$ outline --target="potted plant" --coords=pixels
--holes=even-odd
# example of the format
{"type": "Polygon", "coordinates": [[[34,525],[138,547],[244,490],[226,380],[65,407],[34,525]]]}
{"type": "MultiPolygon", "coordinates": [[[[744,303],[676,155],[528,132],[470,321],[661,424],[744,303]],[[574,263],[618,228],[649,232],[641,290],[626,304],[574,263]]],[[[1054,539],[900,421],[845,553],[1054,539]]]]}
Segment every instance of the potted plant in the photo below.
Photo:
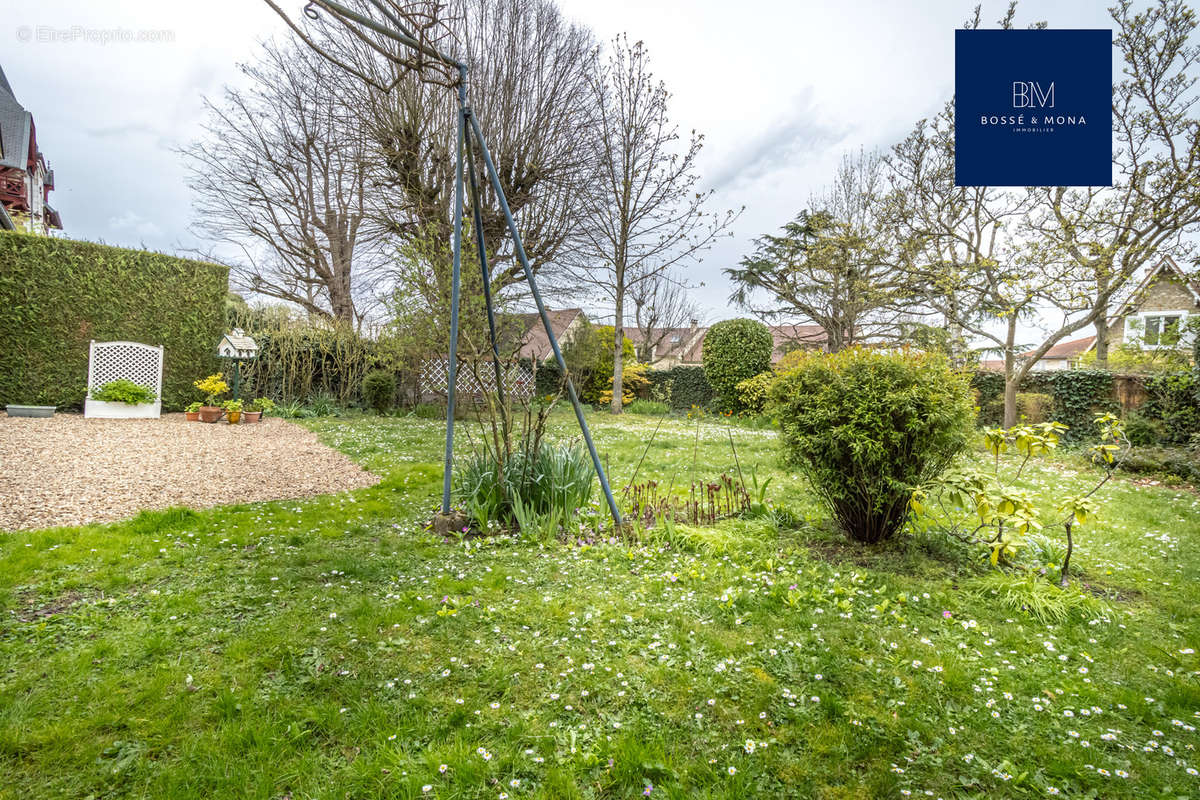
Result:
{"type": "Polygon", "coordinates": [[[199,421],[200,416],[199,412],[203,404],[199,402],[194,402],[185,407],[185,414],[186,420],[190,422],[199,421]]]}
{"type": "Polygon", "coordinates": [[[133,418],[147,416],[147,408],[154,408],[159,400],[154,389],[139,384],[127,379],[116,379],[94,388],[89,393],[85,402],[85,414],[90,417],[109,418],[133,418]]]}
{"type": "Polygon", "coordinates": [[[206,395],[205,403],[198,409],[200,422],[215,423],[220,419],[223,413],[222,409],[217,400],[219,396],[225,394],[229,389],[228,385],[223,379],[223,373],[218,373],[194,382],[194,386],[206,395]]]}
{"type": "Polygon", "coordinates": [[[259,397],[251,401],[246,408],[244,414],[246,423],[252,423],[259,422],[263,414],[272,411],[276,405],[268,398],[259,397]]]}
{"type": "Polygon", "coordinates": [[[229,424],[238,424],[244,405],[242,400],[227,400],[222,405],[229,424]]]}

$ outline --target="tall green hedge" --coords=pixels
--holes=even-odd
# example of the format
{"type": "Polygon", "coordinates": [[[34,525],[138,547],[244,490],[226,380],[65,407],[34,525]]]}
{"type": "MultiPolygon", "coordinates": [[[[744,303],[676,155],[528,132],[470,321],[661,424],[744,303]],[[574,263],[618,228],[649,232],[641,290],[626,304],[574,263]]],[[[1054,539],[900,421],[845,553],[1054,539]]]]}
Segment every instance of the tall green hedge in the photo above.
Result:
{"type": "Polygon", "coordinates": [[[770,329],[759,321],[747,319],[734,319],[717,322],[710,327],[704,339],[702,357],[704,371],[724,410],[741,411],[740,402],[736,387],[741,381],[751,378],[769,369],[774,345],[770,329]]]}
{"type": "Polygon", "coordinates": [[[676,409],[689,409],[693,406],[707,408],[714,400],[714,392],[702,366],[678,365],[666,370],[649,370],[645,376],[650,380],[653,393],[654,387],[670,386],[670,405],[676,409]]]}
{"type": "Polygon", "coordinates": [[[55,405],[68,408],[81,406],[85,393],[90,341],[126,340],[164,346],[164,381],[162,399],[164,409],[178,409],[198,397],[191,382],[220,368],[214,352],[224,329],[224,305],[228,288],[227,267],[143,251],[21,233],[0,232],[0,403],[55,405]]]}

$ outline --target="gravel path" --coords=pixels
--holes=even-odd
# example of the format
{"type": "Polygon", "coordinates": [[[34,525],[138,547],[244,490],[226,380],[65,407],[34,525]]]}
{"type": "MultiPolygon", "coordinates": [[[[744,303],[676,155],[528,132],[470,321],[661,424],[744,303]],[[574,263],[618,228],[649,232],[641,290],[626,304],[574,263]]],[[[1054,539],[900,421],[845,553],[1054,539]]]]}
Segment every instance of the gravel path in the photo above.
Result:
{"type": "Polygon", "coordinates": [[[276,418],[240,425],[188,423],[182,414],[168,414],[157,420],[85,420],[82,415],[61,413],[51,418],[11,418],[0,412],[0,531],[117,520],[135,516],[140,510],[179,506],[198,508],[227,504],[307,497],[374,485],[380,479],[319,441],[313,432],[276,418]]]}

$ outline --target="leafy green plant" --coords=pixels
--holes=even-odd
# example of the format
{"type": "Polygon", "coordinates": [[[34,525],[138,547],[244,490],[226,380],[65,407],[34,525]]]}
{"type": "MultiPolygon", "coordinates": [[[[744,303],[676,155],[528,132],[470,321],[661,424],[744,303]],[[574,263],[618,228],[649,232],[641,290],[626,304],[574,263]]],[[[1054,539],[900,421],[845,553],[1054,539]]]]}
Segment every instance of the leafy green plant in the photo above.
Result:
{"type": "Polygon", "coordinates": [[[739,403],[743,412],[753,415],[763,414],[768,401],[770,387],[776,376],[773,371],[768,370],[740,382],[736,386],[739,403]]]}
{"type": "Polygon", "coordinates": [[[375,369],[366,373],[362,382],[362,391],[363,399],[367,406],[380,413],[384,413],[394,405],[396,391],[396,384],[395,377],[390,371],[382,369],[375,369]]]}
{"type": "MultiPolygon", "coordinates": [[[[942,514],[941,530],[967,543],[984,545],[993,566],[1011,562],[1019,549],[1026,545],[1027,538],[1043,530],[1043,514],[1033,493],[1020,489],[1016,485],[1032,460],[1053,453],[1067,428],[1058,422],[985,430],[985,445],[993,457],[992,469],[963,468],[949,473],[913,492],[909,507],[915,515],[927,518],[936,511],[942,514]],[[1000,469],[1002,457],[1013,452],[1018,458],[1012,478],[1005,478],[1000,469]]],[[[1056,498],[1056,509],[1065,532],[1066,544],[1059,569],[1059,586],[1067,587],[1074,544],[1074,528],[1092,519],[1099,507],[1094,496],[1109,480],[1128,455],[1130,447],[1120,419],[1112,414],[1103,414],[1094,419],[1100,441],[1090,449],[1091,460],[1104,469],[1103,477],[1089,489],[1076,495],[1056,498]]]]}
{"type": "Polygon", "coordinates": [[[235,400],[231,399],[222,403],[222,408],[228,413],[240,413],[244,408],[244,402],[241,400],[235,400]]]}
{"type": "Polygon", "coordinates": [[[516,525],[523,530],[541,525],[532,521],[551,519],[556,526],[565,522],[578,509],[589,504],[594,488],[595,474],[589,455],[577,445],[539,443],[528,450],[518,450],[500,464],[488,454],[476,456],[459,467],[454,476],[454,496],[472,519],[485,528],[489,519],[506,526],[516,525]]]}
{"type": "Polygon", "coordinates": [[[158,396],[152,388],[140,385],[128,379],[118,379],[105,383],[100,387],[93,389],[90,395],[91,399],[99,401],[125,403],[134,405],[154,402],[158,396]]]}
{"type": "Polygon", "coordinates": [[[669,413],[669,407],[665,402],[654,400],[650,400],[639,399],[631,402],[625,409],[628,413],[652,416],[660,416],[669,413]]]}
{"type": "Polygon", "coordinates": [[[737,388],[738,384],[769,369],[774,345],[772,334],[766,325],[755,320],[745,319],[734,319],[719,322],[710,327],[704,339],[702,359],[705,375],[712,386],[723,409],[735,411],[743,410],[737,388]]]}
{"type": "Polygon", "coordinates": [[[1011,612],[1028,614],[1042,624],[1059,624],[1073,620],[1092,618],[1105,615],[1108,610],[1101,601],[1086,592],[1074,587],[1065,590],[1057,588],[1043,580],[1033,570],[1015,574],[992,572],[978,580],[976,592],[984,601],[998,601],[1001,606],[1011,612]]]}
{"type": "Polygon", "coordinates": [[[263,397],[258,397],[249,402],[246,407],[247,410],[253,412],[260,412],[266,414],[275,410],[276,404],[271,399],[263,397]]]}
{"type": "Polygon", "coordinates": [[[198,401],[191,403],[184,408],[187,413],[197,413],[202,406],[202,403],[198,401]]]}
{"type": "Polygon", "coordinates": [[[276,410],[279,417],[287,419],[291,419],[304,418],[314,416],[309,409],[304,406],[298,399],[276,405],[276,410]]]}
{"type": "Polygon", "coordinates": [[[833,354],[807,353],[795,368],[780,375],[771,388],[770,408],[779,420],[786,459],[802,471],[843,532],[856,542],[881,542],[898,532],[909,516],[909,501],[914,487],[923,486],[941,475],[966,445],[973,423],[973,411],[967,384],[939,355],[906,352],[891,353],[855,348],[833,354]]]}
{"type": "Polygon", "coordinates": [[[309,397],[306,407],[306,410],[313,416],[333,416],[339,414],[341,410],[337,403],[336,399],[331,393],[324,391],[316,393],[309,397]]]}

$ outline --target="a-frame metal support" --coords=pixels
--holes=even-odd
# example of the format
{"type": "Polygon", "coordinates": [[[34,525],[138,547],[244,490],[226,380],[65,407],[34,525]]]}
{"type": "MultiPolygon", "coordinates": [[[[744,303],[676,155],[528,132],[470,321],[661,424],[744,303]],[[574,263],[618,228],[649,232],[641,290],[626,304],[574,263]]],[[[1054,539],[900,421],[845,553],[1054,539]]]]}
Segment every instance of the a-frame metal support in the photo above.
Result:
{"type": "Polygon", "coordinates": [[[466,100],[467,65],[422,42],[377,0],[370,1],[395,29],[330,0],[315,0],[307,5],[304,13],[314,16],[313,6],[324,7],[342,18],[354,22],[458,70],[457,97],[458,101],[452,255],[452,280],[445,451],[442,508],[444,514],[450,511],[458,366],[457,349],[461,285],[462,231],[464,204],[464,152],[470,159],[469,172],[472,200],[473,227],[482,275],[499,402],[505,403],[504,377],[500,362],[493,302],[483,229],[479,187],[476,180],[472,141],[478,146],[489,181],[495,192],[513,240],[515,253],[521,265],[556,360],[564,376],[568,395],[615,525],[621,526],[621,517],[605,472],[539,290],[517,226],[479,124],[466,100]]]}

